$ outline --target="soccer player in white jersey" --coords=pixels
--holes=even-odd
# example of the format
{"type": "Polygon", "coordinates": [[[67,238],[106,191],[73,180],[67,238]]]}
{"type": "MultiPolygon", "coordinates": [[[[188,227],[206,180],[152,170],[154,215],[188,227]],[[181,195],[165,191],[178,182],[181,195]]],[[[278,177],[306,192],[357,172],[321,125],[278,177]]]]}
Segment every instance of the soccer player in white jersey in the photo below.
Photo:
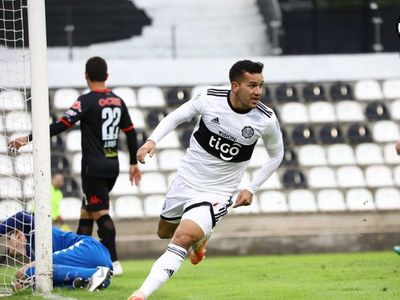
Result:
{"type": "Polygon", "coordinates": [[[264,82],[262,73],[263,64],[246,60],[235,62],[229,73],[231,89],[210,88],[203,94],[197,95],[164,118],[159,124],[143,146],[137,152],[137,160],[144,164],[147,153],[151,157],[154,153],[158,142],[181,123],[199,115],[200,119],[192,134],[189,147],[178,168],[177,173],[167,194],[160,218],[158,232],[158,237],[172,239],[165,252],[154,264],[149,274],[139,289],[130,296],[128,300],[143,300],[147,298],[173,275],[177,272],[182,262],[188,254],[193,265],[199,263],[205,255],[205,244],[211,233],[212,229],[233,203],[232,198],[239,184],[250,159],[258,138],[263,138],[269,157],[249,186],[239,192],[233,207],[250,205],[254,194],[257,190],[279,166],[283,157],[283,144],[279,123],[273,111],[260,102],[264,82]]]}

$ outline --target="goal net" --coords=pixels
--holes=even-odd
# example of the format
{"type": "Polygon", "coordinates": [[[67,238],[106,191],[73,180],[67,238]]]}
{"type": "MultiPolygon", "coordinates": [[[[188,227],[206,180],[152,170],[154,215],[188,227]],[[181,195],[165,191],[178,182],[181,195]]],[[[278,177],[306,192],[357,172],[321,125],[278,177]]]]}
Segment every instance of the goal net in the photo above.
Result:
{"type": "MultiPolygon", "coordinates": [[[[20,211],[31,211],[36,191],[36,183],[34,173],[38,171],[34,167],[34,153],[32,144],[20,148],[19,152],[12,152],[8,151],[7,143],[12,139],[32,133],[32,125],[31,76],[31,57],[32,53],[27,45],[28,28],[27,21],[29,0],[0,0],[0,222],[4,222],[8,218],[20,211]]],[[[6,227],[7,234],[2,234],[0,238],[0,296],[13,293],[16,273],[20,268],[31,262],[31,246],[34,231],[27,231],[24,235],[27,241],[23,246],[17,238],[14,229],[6,227]]],[[[27,281],[18,288],[32,288],[34,281],[27,281]]],[[[28,228],[33,224],[18,224],[28,228]]],[[[46,121],[49,118],[47,110],[46,121]]]]}

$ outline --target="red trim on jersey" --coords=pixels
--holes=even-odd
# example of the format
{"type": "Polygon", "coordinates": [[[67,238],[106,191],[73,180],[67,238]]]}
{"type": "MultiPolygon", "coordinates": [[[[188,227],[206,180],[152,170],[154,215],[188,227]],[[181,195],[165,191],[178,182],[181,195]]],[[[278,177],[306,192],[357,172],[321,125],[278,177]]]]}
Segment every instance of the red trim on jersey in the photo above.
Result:
{"type": "Polygon", "coordinates": [[[132,125],[126,128],[122,128],[120,129],[124,132],[128,132],[134,129],[134,125],[132,125]]]}
{"type": "Polygon", "coordinates": [[[111,92],[111,89],[107,88],[100,88],[91,90],[93,92],[111,92]]]}
{"type": "Polygon", "coordinates": [[[59,121],[66,125],[69,129],[70,128],[72,127],[72,124],[68,122],[65,118],[61,118],[59,121]]]}

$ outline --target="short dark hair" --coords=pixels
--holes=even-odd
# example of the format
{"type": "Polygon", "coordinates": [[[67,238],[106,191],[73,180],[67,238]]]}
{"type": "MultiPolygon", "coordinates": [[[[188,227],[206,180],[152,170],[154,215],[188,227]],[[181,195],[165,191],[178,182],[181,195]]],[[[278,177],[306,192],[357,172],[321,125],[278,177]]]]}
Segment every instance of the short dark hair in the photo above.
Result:
{"type": "Polygon", "coordinates": [[[87,60],[85,68],[85,72],[87,73],[88,78],[92,81],[96,81],[101,82],[106,81],[108,75],[107,72],[107,64],[105,60],[103,58],[96,56],[97,57],[92,57],[87,60]]]}
{"type": "Polygon", "coordinates": [[[248,60],[240,60],[235,63],[231,68],[229,72],[229,74],[230,82],[237,81],[238,81],[243,74],[243,73],[247,72],[251,74],[258,73],[262,73],[264,65],[263,64],[259,62],[255,62],[248,60]]]}

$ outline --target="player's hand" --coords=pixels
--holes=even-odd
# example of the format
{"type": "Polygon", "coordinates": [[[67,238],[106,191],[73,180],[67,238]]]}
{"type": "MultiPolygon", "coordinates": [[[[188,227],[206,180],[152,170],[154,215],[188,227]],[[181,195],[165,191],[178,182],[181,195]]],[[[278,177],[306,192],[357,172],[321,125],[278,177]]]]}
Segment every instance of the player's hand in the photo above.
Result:
{"type": "Polygon", "coordinates": [[[131,185],[136,184],[134,185],[138,185],[142,177],[142,175],[138,165],[136,164],[130,166],[129,174],[129,178],[131,182],[131,185]]]}
{"type": "Polygon", "coordinates": [[[247,190],[241,190],[238,195],[234,204],[233,207],[234,208],[242,206],[247,206],[251,205],[253,197],[253,194],[247,190]]]}
{"type": "Polygon", "coordinates": [[[395,146],[397,154],[400,155],[400,141],[398,141],[395,146]]]}
{"type": "Polygon", "coordinates": [[[23,146],[28,143],[28,136],[22,136],[24,137],[19,137],[15,139],[8,142],[8,150],[11,152],[15,152],[19,150],[19,148],[23,146]]]}
{"type": "Polygon", "coordinates": [[[147,140],[146,143],[141,146],[137,152],[137,156],[136,156],[138,161],[143,164],[145,163],[145,158],[148,153],[150,157],[152,157],[155,151],[156,144],[155,142],[151,140],[147,140]]]}

